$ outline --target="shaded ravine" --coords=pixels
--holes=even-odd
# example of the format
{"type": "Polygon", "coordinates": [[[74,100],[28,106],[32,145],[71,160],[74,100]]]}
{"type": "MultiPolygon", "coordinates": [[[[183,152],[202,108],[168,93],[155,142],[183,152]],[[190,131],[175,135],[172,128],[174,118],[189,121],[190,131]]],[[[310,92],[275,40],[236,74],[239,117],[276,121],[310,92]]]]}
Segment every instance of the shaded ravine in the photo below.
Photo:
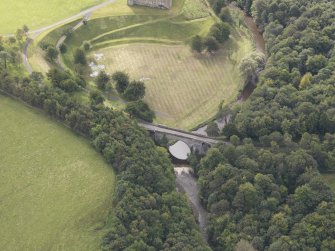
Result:
{"type": "MultiPolygon", "coordinates": [[[[254,40],[256,49],[256,52],[262,53],[266,55],[266,43],[253,18],[244,13],[244,21],[249,30],[253,35],[254,40]]],[[[255,90],[256,86],[254,83],[248,83],[244,88],[241,93],[237,98],[235,102],[236,103],[240,103],[245,101],[250,97],[254,90],[255,90]]],[[[229,121],[230,120],[230,116],[226,117],[225,117],[217,119],[214,121],[217,123],[220,130],[221,131],[229,121]]],[[[207,129],[207,125],[205,125],[193,131],[194,133],[207,136],[206,129],[207,129]]],[[[231,6],[231,8],[233,8],[237,9],[242,12],[239,8],[231,6]]]]}
{"type": "MultiPolygon", "coordinates": [[[[175,170],[177,186],[177,190],[180,192],[185,192],[191,204],[193,212],[197,219],[202,236],[204,240],[208,241],[207,227],[207,212],[204,208],[200,202],[199,195],[199,189],[196,178],[191,167],[183,166],[177,167],[176,165],[175,170]]],[[[244,15],[244,21],[246,25],[251,32],[253,34],[256,48],[256,51],[262,53],[266,55],[266,46],[265,41],[255,22],[253,18],[245,14],[244,15]]],[[[253,92],[256,87],[255,83],[248,83],[245,87],[240,95],[236,99],[235,103],[240,103],[246,101],[250,96],[253,92]]],[[[228,116],[214,120],[218,125],[219,129],[222,130],[229,121],[231,116],[229,114],[228,116]]],[[[206,125],[192,132],[201,135],[207,136],[206,130],[208,125],[206,125]]]]}
{"type": "Polygon", "coordinates": [[[195,176],[192,168],[187,166],[175,166],[174,170],[175,170],[177,189],[178,192],[181,192],[186,194],[189,200],[194,215],[197,221],[202,237],[206,241],[208,241],[207,226],[207,211],[203,207],[200,201],[199,196],[199,188],[197,182],[197,180],[195,176]]]}

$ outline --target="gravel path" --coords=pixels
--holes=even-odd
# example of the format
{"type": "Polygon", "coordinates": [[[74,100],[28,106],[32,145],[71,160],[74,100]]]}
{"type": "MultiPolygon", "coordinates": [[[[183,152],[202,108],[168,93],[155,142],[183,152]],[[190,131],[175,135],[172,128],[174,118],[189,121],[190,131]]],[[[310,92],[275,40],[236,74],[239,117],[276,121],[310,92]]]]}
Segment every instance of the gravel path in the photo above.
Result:
{"type": "MultiPolygon", "coordinates": [[[[79,13],[67,18],[61,20],[55,23],[39,29],[29,32],[29,36],[32,38],[27,39],[27,40],[24,46],[22,54],[23,63],[26,70],[30,73],[32,73],[32,68],[29,63],[27,55],[29,46],[30,46],[34,39],[43,32],[53,28],[60,25],[64,24],[81,17],[84,16],[83,20],[88,20],[93,12],[115,2],[115,0],[109,0],[107,1],[102,3],[98,5],[92,7],[80,12],[79,13]]],[[[75,29],[79,28],[83,23],[82,20],[73,28],[75,29]]],[[[7,34],[3,36],[9,37],[7,36],[12,36],[15,34],[7,34]]]]}

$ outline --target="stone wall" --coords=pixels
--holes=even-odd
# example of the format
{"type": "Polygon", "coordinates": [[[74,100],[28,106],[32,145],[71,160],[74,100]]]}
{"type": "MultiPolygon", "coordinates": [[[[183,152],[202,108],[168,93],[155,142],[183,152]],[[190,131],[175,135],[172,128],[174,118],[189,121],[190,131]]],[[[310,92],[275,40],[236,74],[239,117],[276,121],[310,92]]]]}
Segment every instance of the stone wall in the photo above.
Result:
{"type": "Polygon", "coordinates": [[[172,6],[172,0],[128,0],[128,5],[132,6],[134,5],[138,5],[145,6],[153,8],[163,8],[170,9],[172,6]]]}

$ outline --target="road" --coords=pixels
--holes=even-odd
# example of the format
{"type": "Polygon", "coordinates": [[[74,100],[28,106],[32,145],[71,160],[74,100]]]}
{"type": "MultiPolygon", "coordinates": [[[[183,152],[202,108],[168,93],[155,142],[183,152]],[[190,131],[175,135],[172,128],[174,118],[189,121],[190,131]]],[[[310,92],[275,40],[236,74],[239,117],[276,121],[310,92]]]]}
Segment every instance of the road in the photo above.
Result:
{"type": "Polygon", "coordinates": [[[207,143],[213,145],[214,145],[224,141],[206,136],[193,133],[184,131],[178,129],[170,128],[165,126],[146,123],[139,123],[140,126],[143,127],[148,130],[154,132],[158,132],[176,136],[183,138],[190,139],[201,142],[207,143]]]}
{"type": "MultiPolygon", "coordinates": [[[[67,18],[61,20],[55,23],[36,30],[31,31],[27,34],[32,38],[27,39],[27,40],[24,46],[22,54],[23,63],[26,70],[31,74],[33,70],[29,63],[28,58],[28,49],[31,44],[36,37],[43,32],[53,28],[84,16],[84,19],[87,20],[90,18],[92,13],[106,6],[115,2],[115,0],[109,0],[107,1],[102,3],[98,5],[92,7],[80,12],[79,13],[67,18]]],[[[82,24],[82,20],[73,28],[75,29],[79,28],[82,24]]],[[[3,36],[12,36],[15,34],[7,34],[3,36]]],[[[64,37],[64,41],[65,39],[67,37],[64,37]]]]}
{"type": "MultiPolygon", "coordinates": [[[[97,10],[115,2],[115,0],[108,0],[108,1],[92,7],[70,17],[66,18],[48,26],[29,32],[29,36],[32,37],[28,39],[24,46],[22,56],[25,69],[31,74],[33,70],[29,63],[28,58],[28,49],[31,44],[36,37],[43,32],[76,19],[83,17],[84,18],[75,25],[73,30],[79,29],[78,28],[83,25],[83,20],[89,20],[93,12],[97,10]]],[[[159,125],[150,124],[144,123],[139,123],[139,125],[145,128],[150,131],[155,131],[176,136],[183,138],[192,139],[201,142],[207,143],[212,145],[217,144],[221,142],[220,140],[205,136],[180,130],[159,125]]],[[[61,44],[66,40],[66,36],[62,36],[58,41],[56,47],[59,48],[61,44]]],[[[59,57],[56,62],[61,66],[64,65],[59,57]]],[[[9,37],[14,34],[8,34],[9,37]]]]}
{"type": "MultiPolygon", "coordinates": [[[[74,15],[63,19],[57,22],[47,26],[34,30],[33,30],[28,33],[30,37],[34,38],[41,33],[57,26],[67,23],[71,21],[79,18],[86,15],[86,14],[91,13],[100,9],[110,4],[115,2],[115,0],[107,0],[107,1],[89,8],[78,13],[74,15]]],[[[2,36],[6,37],[10,36],[14,36],[14,34],[0,34],[2,36]]]]}

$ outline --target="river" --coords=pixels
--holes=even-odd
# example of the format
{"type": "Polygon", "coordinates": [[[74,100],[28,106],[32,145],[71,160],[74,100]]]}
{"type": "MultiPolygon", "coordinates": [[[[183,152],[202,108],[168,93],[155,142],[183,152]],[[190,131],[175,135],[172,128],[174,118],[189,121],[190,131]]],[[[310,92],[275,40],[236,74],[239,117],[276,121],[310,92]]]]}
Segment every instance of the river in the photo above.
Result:
{"type": "MultiPolygon", "coordinates": [[[[208,237],[206,226],[207,226],[207,213],[206,211],[200,202],[199,197],[199,189],[195,175],[192,168],[185,165],[183,166],[175,166],[174,170],[176,175],[177,189],[180,192],[184,192],[187,196],[192,207],[192,210],[197,220],[203,239],[207,241],[208,237]]],[[[262,35],[258,29],[256,24],[252,17],[244,15],[244,19],[245,23],[254,36],[256,51],[262,53],[266,55],[266,47],[264,39],[262,35]]],[[[256,87],[254,84],[248,84],[244,89],[240,95],[236,100],[237,103],[243,102],[248,99],[253,92],[256,87]]],[[[229,116],[217,119],[215,121],[218,125],[218,126],[221,131],[230,120],[230,114],[229,116]]],[[[197,133],[201,135],[207,135],[206,131],[207,125],[200,128],[193,132],[197,133]]],[[[237,8],[236,6],[231,8],[237,8]]]]}
{"type": "MultiPolygon", "coordinates": [[[[266,55],[266,43],[253,18],[249,16],[244,13],[244,21],[246,25],[250,31],[253,35],[254,40],[256,49],[256,51],[262,53],[266,55]]],[[[239,103],[246,101],[250,96],[252,94],[256,87],[256,85],[252,83],[248,83],[250,84],[246,85],[241,94],[237,97],[236,102],[239,103]]],[[[230,119],[230,114],[229,117],[225,117],[217,119],[215,121],[218,125],[220,131],[222,130],[229,121],[230,119]]],[[[207,129],[207,125],[205,125],[193,131],[193,132],[198,134],[207,136],[206,129],[207,129]]],[[[237,9],[242,12],[243,11],[237,8],[238,7],[231,6],[231,8],[237,9]]]]}

